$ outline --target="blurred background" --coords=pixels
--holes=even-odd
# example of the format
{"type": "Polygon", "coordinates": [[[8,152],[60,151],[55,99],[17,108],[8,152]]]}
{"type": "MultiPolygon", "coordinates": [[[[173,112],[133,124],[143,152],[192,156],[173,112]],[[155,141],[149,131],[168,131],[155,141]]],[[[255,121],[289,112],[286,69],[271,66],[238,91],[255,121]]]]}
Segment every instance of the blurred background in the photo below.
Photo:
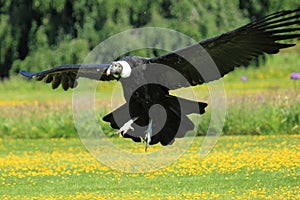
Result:
{"type": "MultiPolygon", "coordinates": [[[[300,0],[287,0],[283,1],[271,0],[212,0],[208,1],[192,0],[157,0],[153,1],[81,0],[76,1],[68,0],[0,0],[0,40],[1,44],[0,57],[0,138],[10,137],[15,138],[33,138],[78,137],[74,127],[72,109],[72,90],[64,91],[61,87],[54,91],[48,84],[34,81],[29,81],[18,73],[20,69],[33,72],[44,70],[63,64],[76,63],[83,63],[90,51],[103,41],[117,33],[135,28],[146,27],[159,27],[172,29],[183,33],[197,41],[215,36],[241,26],[253,20],[278,11],[300,7],[300,0]]],[[[299,99],[300,79],[298,75],[300,71],[300,41],[296,39],[288,42],[298,44],[294,47],[282,50],[279,54],[261,56],[247,67],[237,69],[222,79],[227,94],[227,113],[223,131],[224,135],[248,135],[291,134],[300,133],[300,103],[299,99]]],[[[113,90],[117,83],[113,82],[100,82],[96,92],[97,106],[97,111],[100,123],[102,116],[108,112],[113,90]]],[[[210,122],[210,106],[202,117],[198,125],[197,135],[205,135],[210,122]]],[[[210,102],[210,95],[206,85],[193,87],[199,101],[210,102]]],[[[150,57],[164,52],[145,49],[144,51],[129,52],[136,55],[150,57]]],[[[171,44],[178,39],[168,38],[156,42],[163,42],[161,46],[171,44]]],[[[101,123],[106,134],[114,132],[107,123],[101,123]]],[[[115,41],[117,45],[129,44],[136,41],[115,41]]],[[[121,89],[117,92],[120,98],[113,98],[118,101],[123,99],[121,89]]],[[[138,41],[148,41],[146,37],[138,41]]],[[[173,49],[168,46],[164,49],[173,49]]]]}
{"type": "MultiPolygon", "coordinates": [[[[0,40],[1,44],[0,53],[0,79],[5,79],[17,73],[20,69],[33,71],[37,71],[65,63],[81,63],[91,49],[102,41],[115,34],[129,29],[150,26],[169,28],[184,33],[198,41],[206,38],[212,37],[240,26],[250,21],[280,10],[300,7],[300,0],[288,0],[284,1],[272,0],[212,0],[208,1],[190,0],[141,0],[133,1],[125,0],[121,1],[117,0],[45,0],[0,0],[0,40]]],[[[143,56],[154,56],[147,52],[143,56]]]]}

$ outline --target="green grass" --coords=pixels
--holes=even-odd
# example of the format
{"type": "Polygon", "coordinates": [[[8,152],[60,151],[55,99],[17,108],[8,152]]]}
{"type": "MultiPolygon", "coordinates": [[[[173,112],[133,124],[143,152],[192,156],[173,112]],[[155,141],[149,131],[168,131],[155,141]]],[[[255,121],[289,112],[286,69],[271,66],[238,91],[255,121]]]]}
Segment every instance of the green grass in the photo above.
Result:
{"type": "MultiPolygon", "coordinates": [[[[283,135],[281,136],[224,136],[220,138],[215,148],[207,157],[200,159],[198,152],[202,139],[201,137],[196,138],[193,144],[184,155],[172,164],[157,171],[137,174],[127,173],[114,170],[100,163],[85,150],[79,139],[1,140],[0,145],[1,152],[0,157],[0,186],[0,199],[17,199],[35,198],[44,199],[154,199],[211,199],[268,199],[278,199],[283,198],[296,199],[300,197],[299,182],[300,166],[299,147],[300,137],[295,135],[283,135]]],[[[128,142],[126,146],[128,150],[139,148],[144,155],[143,144],[136,144],[122,138],[116,138],[112,141],[120,147],[128,142]]],[[[151,147],[150,151],[160,150],[156,147],[151,147]]]]}
{"type": "MultiPolygon", "coordinates": [[[[225,123],[223,129],[223,135],[252,135],[289,134],[300,134],[300,118],[299,114],[300,106],[299,95],[294,96],[294,93],[286,90],[279,93],[261,94],[256,94],[240,95],[242,94],[231,95],[227,97],[226,114],[225,123]]],[[[0,106],[1,115],[0,116],[0,138],[58,138],[62,137],[67,138],[77,136],[73,116],[71,96],[70,99],[62,100],[34,101],[29,101],[22,102],[16,101],[8,102],[4,105],[0,106]]],[[[115,131],[110,128],[108,124],[101,121],[101,118],[110,111],[108,104],[110,99],[101,98],[97,103],[96,113],[102,128],[104,132],[109,134],[115,131]]],[[[208,106],[207,111],[204,115],[200,116],[200,119],[196,125],[196,130],[198,135],[204,135],[208,128],[210,121],[211,107],[208,106]]],[[[194,115],[195,119],[199,116],[194,115]]]]}

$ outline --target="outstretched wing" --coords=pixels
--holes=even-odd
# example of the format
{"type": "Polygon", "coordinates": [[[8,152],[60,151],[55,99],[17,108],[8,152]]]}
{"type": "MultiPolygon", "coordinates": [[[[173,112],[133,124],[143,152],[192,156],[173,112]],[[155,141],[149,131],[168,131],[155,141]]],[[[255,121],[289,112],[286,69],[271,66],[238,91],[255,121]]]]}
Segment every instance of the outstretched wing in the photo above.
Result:
{"type": "Polygon", "coordinates": [[[73,88],[77,86],[77,78],[82,77],[91,79],[104,81],[115,80],[116,78],[115,77],[110,75],[108,76],[105,74],[107,69],[109,66],[109,64],[70,64],[66,65],[63,65],[47,70],[35,73],[27,72],[21,70],[20,73],[24,76],[38,80],[38,81],[45,80],[46,83],[52,83],[52,88],[55,89],[61,84],[64,90],[68,90],[69,88],[73,88]]]}
{"type": "Polygon", "coordinates": [[[184,87],[192,85],[196,85],[215,80],[222,77],[231,71],[236,67],[246,65],[254,58],[264,53],[273,54],[278,53],[280,49],[290,47],[296,45],[289,43],[280,43],[280,41],[289,39],[300,38],[300,7],[299,9],[278,12],[267,16],[263,18],[221,35],[202,41],[197,44],[157,57],[149,59],[149,63],[153,63],[166,65],[176,70],[183,75],[188,82],[189,85],[185,84],[186,82],[168,75],[169,72],[160,72],[160,76],[165,80],[170,89],[175,89],[180,87],[184,87]],[[199,44],[203,47],[213,60],[217,67],[218,74],[213,74],[205,73],[210,71],[210,66],[205,65],[205,54],[199,50],[199,44]],[[197,69],[190,63],[201,63],[201,70],[197,69]],[[200,74],[199,71],[204,72],[200,74]]]}

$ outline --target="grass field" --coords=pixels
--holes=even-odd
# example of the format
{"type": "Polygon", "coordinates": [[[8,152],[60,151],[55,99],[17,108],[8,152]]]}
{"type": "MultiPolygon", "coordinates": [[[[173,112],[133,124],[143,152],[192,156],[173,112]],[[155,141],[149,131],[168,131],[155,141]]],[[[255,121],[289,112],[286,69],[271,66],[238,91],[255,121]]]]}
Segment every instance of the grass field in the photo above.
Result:
{"type": "MultiPolygon", "coordinates": [[[[133,199],[236,199],[300,199],[299,177],[300,169],[300,135],[281,135],[279,136],[225,136],[220,138],[215,149],[206,157],[200,160],[198,152],[202,137],[197,137],[193,144],[182,157],[169,166],[153,172],[136,174],[126,173],[111,169],[100,163],[85,150],[79,139],[49,139],[25,140],[17,139],[0,141],[1,152],[0,157],[0,199],[133,199]]],[[[143,151],[143,144],[138,145],[130,143],[129,148],[136,148],[136,145],[143,151]]],[[[127,141],[115,139],[120,144],[127,141]]]]}
{"type": "MultiPolygon", "coordinates": [[[[263,68],[257,69],[244,69],[236,70],[223,80],[227,97],[226,102],[227,112],[222,135],[219,139],[216,146],[208,156],[200,159],[199,150],[210,120],[210,107],[198,123],[199,128],[197,133],[201,137],[196,137],[191,147],[177,160],[173,164],[156,171],[136,174],[120,172],[98,162],[85,148],[79,139],[74,127],[72,108],[72,91],[64,91],[60,89],[54,91],[47,85],[43,83],[29,82],[19,77],[14,77],[9,81],[1,82],[0,88],[0,199],[300,199],[299,177],[300,173],[300,118],[299,114],[300,106],[300,81],[290,80],[289,76],[292,71],[300,71],[299,49],[294,53],[287,52],[275,57],[270,58],[263,68]],[[249,79],[245,81],[239,80],[241,76],[245,76],[249,79]]],[[[101,84],[96,94],[97,100],[96,110],[99,120],[104,113],[109,111],[111,85],[101,84]]],[[[121,147],[144,154],[144,143],[133,143],[131,140],[115,137],[110,140],[121,147]]],[[[209,102],[209,94],[205,86],[193,88],[204,101],[209,102]]],[[[103,130],[109,134],[113,131],[107,124],[102,124],[103,130]]],[[[150,151],[155,151],[162,147],[158,145],[150,148],[150,151]]],[[[181,139],[177,142],[185,142],[186,139],[181,139]]]]}

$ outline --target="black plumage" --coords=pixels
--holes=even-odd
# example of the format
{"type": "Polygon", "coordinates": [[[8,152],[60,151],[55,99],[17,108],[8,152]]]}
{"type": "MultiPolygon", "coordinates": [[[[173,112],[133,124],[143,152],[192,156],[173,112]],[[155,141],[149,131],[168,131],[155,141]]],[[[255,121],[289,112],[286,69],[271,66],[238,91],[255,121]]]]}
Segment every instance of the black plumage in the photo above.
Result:
{"type": "Polygon", "coordinates": [[[278,53],[280,49],[291,47],[296,44],[281,41],[300,38],[300,8],[293,10],[283,11],[272,14],[231,31],[209,39],[202,41],[197,44],[159,56],[151,58],[144,58],[136,56],[129,56],[122,58],[118,61],[111,64],[62,65],[52,69],[36,73],[29,73],[22,71],[20,73],[25,76],[33,78],[40,81],[44,79],[46,83],[52,83],[52,88],[54,89],[61,85],[64,90],[76,87],[77,83],[76,79],[80,77],[103,81],[117,80],[122,83],[125,98],[127,103],[117,109],[103,118],[103,120],[109,122],[112,128],[119,129],[124,137],[132,138],[135,142],[139,142],[144,138],[148,144],[155,144],[159,142],[163,145],[168,145],[173,143],[175,138],[179,137],[183,137],[188,130],[192,130],[194,126],[187,116],[188,114],[195,113],[201,114],[205,112],[206,103],[196,102],[173,96],[169,93],[170,90],[202,84],[218,79],[230,72],[236,67],[246,65],[253,59],[264,53],[270,54],[274,54],[278,53]],[[207,54],[209,55],[216,65],[218,73],[216,73],[206,65],[207,54]],[[124,62],[130,66],[130,75],[121,73],[124,71],[124,62]],[[145,135],[144,131],[148,132],[150,125],[154,134],[145,135]],[[195,67],[192,63],[199,63],[199,68],[195,67]],[[132,120],[129,126],[121,126],[132,120]],[[174,71],[178,72],[183,78],[179,78],[174,71]],[[159,66],[166,65],[171,68],[164,68],[159,66]],[[154,114],[149,111],[154,107],[154,114]],[[204,47],[199,49],[199,45],[204,47]]]}

